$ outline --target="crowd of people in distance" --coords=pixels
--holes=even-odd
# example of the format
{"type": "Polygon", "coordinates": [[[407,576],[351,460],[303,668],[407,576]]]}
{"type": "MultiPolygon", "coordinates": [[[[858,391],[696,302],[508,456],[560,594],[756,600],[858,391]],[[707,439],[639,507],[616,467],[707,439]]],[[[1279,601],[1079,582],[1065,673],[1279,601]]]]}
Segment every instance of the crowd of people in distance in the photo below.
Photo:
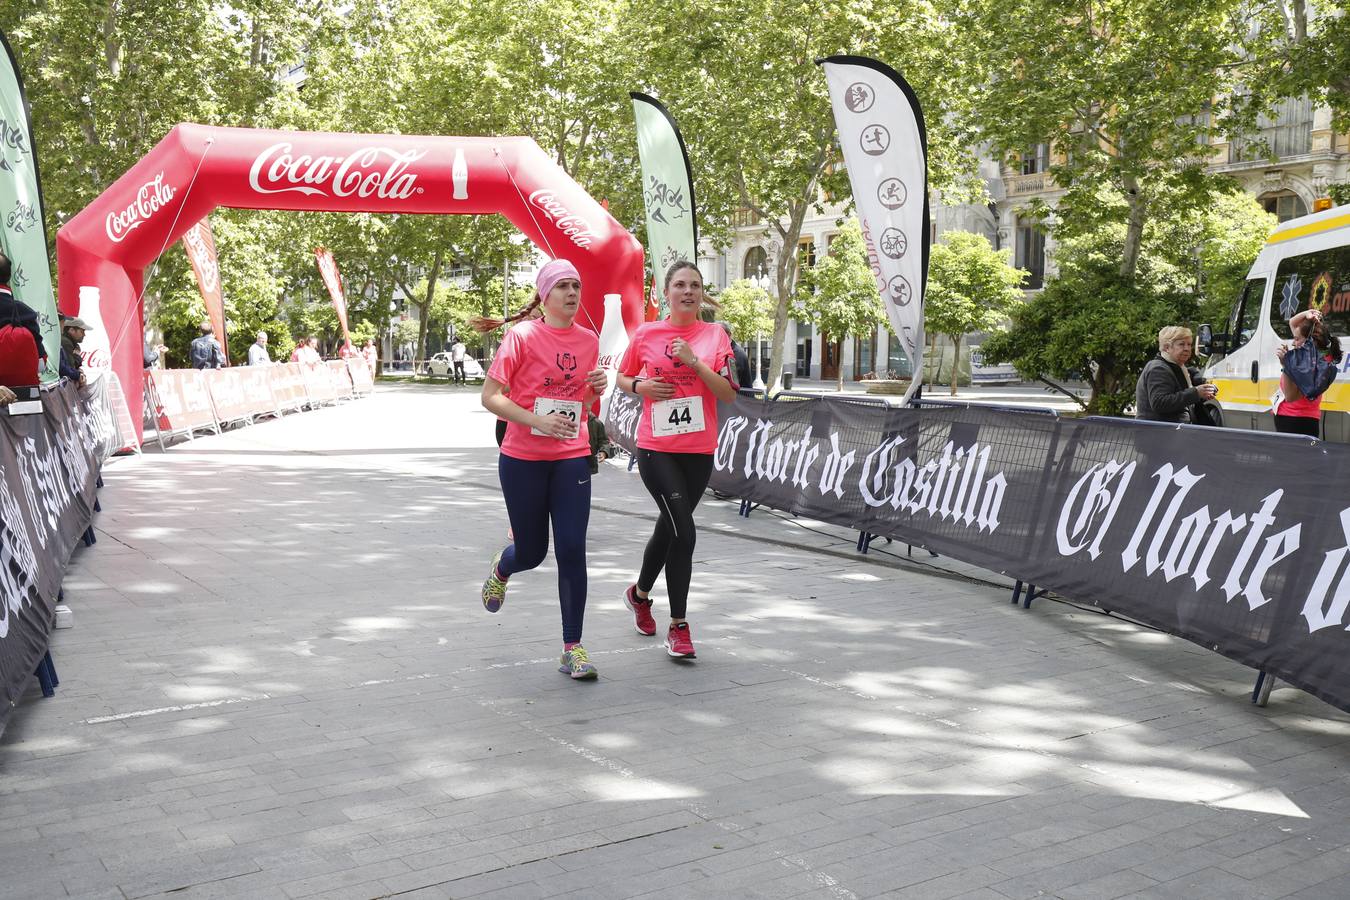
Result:
{"type": "MultiPolygon", "coordinates": [[[[229,366],[228,359],[211,323],[204,320],[199,327],[199,335],[190,342],[188,353],[189,365],[195,369],[217,369],[229,366]]],[[[336,358],[343,360],[360,359],[365,361],[374,377],[378,367],[378,349],[374,340],[370,338],[361,349],[344,341],[336,358]]],[[[314,366],[324,361],[319,349],[319,339],[313,335],[309,335],[297,342],[288,361],[314,366]]],[[[267,366],[280,362],[271,358],[269,347],[270,337],[266,331],[258,331],[247,352],[246,366],[267,366]]],[[[167,349],[164,345],[154,346],[147,340],[144,349],[144,365],[147,370],[159,366],[167,349]]]]}

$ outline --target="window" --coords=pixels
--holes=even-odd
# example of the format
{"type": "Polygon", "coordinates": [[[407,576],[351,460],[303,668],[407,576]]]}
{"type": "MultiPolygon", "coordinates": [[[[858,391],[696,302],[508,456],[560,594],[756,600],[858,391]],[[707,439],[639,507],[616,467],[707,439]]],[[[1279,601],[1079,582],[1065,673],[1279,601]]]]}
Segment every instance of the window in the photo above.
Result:
{"type": "Polygon", "coordinates": [[[767,253],[763,247],[756,246],[751,248],[746,254],[743,262],[742,277],[753,280],[763,278],[767,279],[770,275],[767,253]]]}
{"type": "Polygon", "coordinates": [[[1258,117],[1256,135],[1235,138],[1230,145],[1230,162],[1236,162],[1304,155],[1311,152],[1314,113],[1312,101],[1308,98],[1289,98],[1278,105],[1270,115],[1262,114],[1258,117]]]}
{"type": "Polygon", "coordinates": [[[854,362],[854,369],[853,376],[854,380],[860,380],[862,376],[875,371],[876,367],[874,335],[870,334],[864,337],[855,337],[853,358],[854,362]]]}
{"type": "Polygon", "coordinates": [[[814,239],[808,238],[799,241],[798,250],[798,257],[799,269],[802,271],[814,267],[816,263],[816,251],[814,239]]]}
{"type": "Polygon", "coordinates": [[[1230,352],[1244,346],[1254,335],[1260,319],[1262,304],[1268,279],[1258,279],[1247,282],[1233,310],[1229,325],[1229,348],[1230,352]]]}
{"type": "Polygon", "coordinates": [[[1264,208],[1277,216],[1280,222],[1308,214],[1307,206],[1299,196],[1289,191],[1261,195],[1259,199],[1264,208]]]}
{"type": "Polygon", "coordinates": [[[1031,220],[1020,217],[1016,219],[1016,266],[1025,270],[1029,273],[1023,285],[1024,289],[1037,289],[1043,287],[1045,266],[1045,239],[1043,234],[1031,220]]]}
{"type": "Polygon", "coordinates": [[[894,335],[888,335],[888,357],[887,366],[889,375],[894,378],[908,378],[913,376],[913,369],[911,361],[905,353],[899,338],[894,335]]]}
{"type": "Polygon", "coordinates": [[[1049,163],[1049,144],[1042,143],[1036,145],[1029,151],[1022,153],[1020,159],[1020,174],[1025,175],[1041,174],[1047,171],[1049,163]]]}
{"type": "Polygon", "coordinates": [[[732,223],[734,227],[746,227],[755,225],[760,223],[761,219],[757,212],[747,208],[741,208],[732,213],[732,223]]]}
{"type": "Polygon", "coordinates": [[[1282,339],[1289,339],[1293,336],[1287,322],[1297,313],[1312,308],[1321,309],[1333,334],[1343,337],[1350,334],[1350,247],[1343,246],[1287,258],[1280,263],[1276,273],[1269,317],[1271,326],[1282,339]]]}
{"type": "Polygon", "coordinates": [[[810,323],[798,321],[796,326],[797,348],[795,370],[797,377],[810,378],[811,359],[813,350],[812,327],[810,323]]]}

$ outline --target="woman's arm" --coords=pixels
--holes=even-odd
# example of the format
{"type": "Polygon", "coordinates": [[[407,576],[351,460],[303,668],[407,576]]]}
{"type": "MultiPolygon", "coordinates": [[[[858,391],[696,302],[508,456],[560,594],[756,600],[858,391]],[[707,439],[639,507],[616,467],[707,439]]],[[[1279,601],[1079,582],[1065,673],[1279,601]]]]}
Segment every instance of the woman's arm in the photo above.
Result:
{"type": "Polygon", "coordinates": [[[694,371],[719,401],[730,402],[736,398],[736,390],[729,379],[715,371],[701,360],[695,360],[693,367],[694,371]]]}

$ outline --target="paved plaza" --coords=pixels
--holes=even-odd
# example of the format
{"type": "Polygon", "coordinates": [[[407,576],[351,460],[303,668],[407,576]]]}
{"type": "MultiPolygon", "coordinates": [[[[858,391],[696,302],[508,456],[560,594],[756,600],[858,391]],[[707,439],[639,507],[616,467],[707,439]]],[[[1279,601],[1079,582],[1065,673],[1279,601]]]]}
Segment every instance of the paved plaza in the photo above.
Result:
{"type": "Polygon", "coordinates": [[[506,538],[490,419],[472,389],[383,385],[373,398],[112,461],[106,469],[95,546],[78,551],[64,585],[76,626],[52,635],[60,686],[55,699],[29,699],[13,716],[0,744],[0,895],[6,898],[766,898],[1324,898],[1350,897],[1350,718],[1295,689],[1277,688],[1265,710],[1249,704],[1253,672],[1192,644],[1071,604],[1039,599],[1030,611],[1009,605],[1008,579],[891,544],[859,557],[847,530],[706,499],[690,607],[699,659],[680,663],[633,630],[621,600],[651,526],[651,502],[636,474],[612,463],[595,480],[586,643],[602,677],[578,684],[557,673],[559,621],[554,564],[516,577],[502,613],[487,615],[477,597],[489,557],[506,538]]]}

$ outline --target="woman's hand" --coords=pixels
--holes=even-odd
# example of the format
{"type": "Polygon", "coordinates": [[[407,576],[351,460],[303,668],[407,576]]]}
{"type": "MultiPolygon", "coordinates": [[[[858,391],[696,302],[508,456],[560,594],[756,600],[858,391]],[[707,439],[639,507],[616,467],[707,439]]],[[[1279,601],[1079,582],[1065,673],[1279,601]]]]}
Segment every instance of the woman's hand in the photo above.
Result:
{"type": "Polygon", "coordinates": [[[597,395],[601,395],[608,387],[608,381],[607,376],[603,369],[597,368],[587,373],[586,378],[588,387],[597,395]]]}
{"type": "Polygon", "coordinates": [[[638,384],[634,393],[659,401],[670,399],[675,396],[676,390],[674,385],[659,378],[644,378],[638,384]]]}
{"type": "Polygon", "coordinates": [[[1280,344],[1274,349],[1278,360],[1282,363],[1288,351],[1288,347],[1284,344],[1280,344]]]}
{"type": "Polygon", "coordinates": [[[685,365],[691,367],[698,361],[692,347],[686,341],[681,338],[675,338],[671,344],[671,351],[677,359],[685,365]]]}
{"type": "Polygon", "coordinates": [[[533,427],[547,436],[560,440],[569,440],[575,437],[577,433],[577,427],[568,416],[558,413],[554,413],[537,417],[537,421],[533,427]]]}

